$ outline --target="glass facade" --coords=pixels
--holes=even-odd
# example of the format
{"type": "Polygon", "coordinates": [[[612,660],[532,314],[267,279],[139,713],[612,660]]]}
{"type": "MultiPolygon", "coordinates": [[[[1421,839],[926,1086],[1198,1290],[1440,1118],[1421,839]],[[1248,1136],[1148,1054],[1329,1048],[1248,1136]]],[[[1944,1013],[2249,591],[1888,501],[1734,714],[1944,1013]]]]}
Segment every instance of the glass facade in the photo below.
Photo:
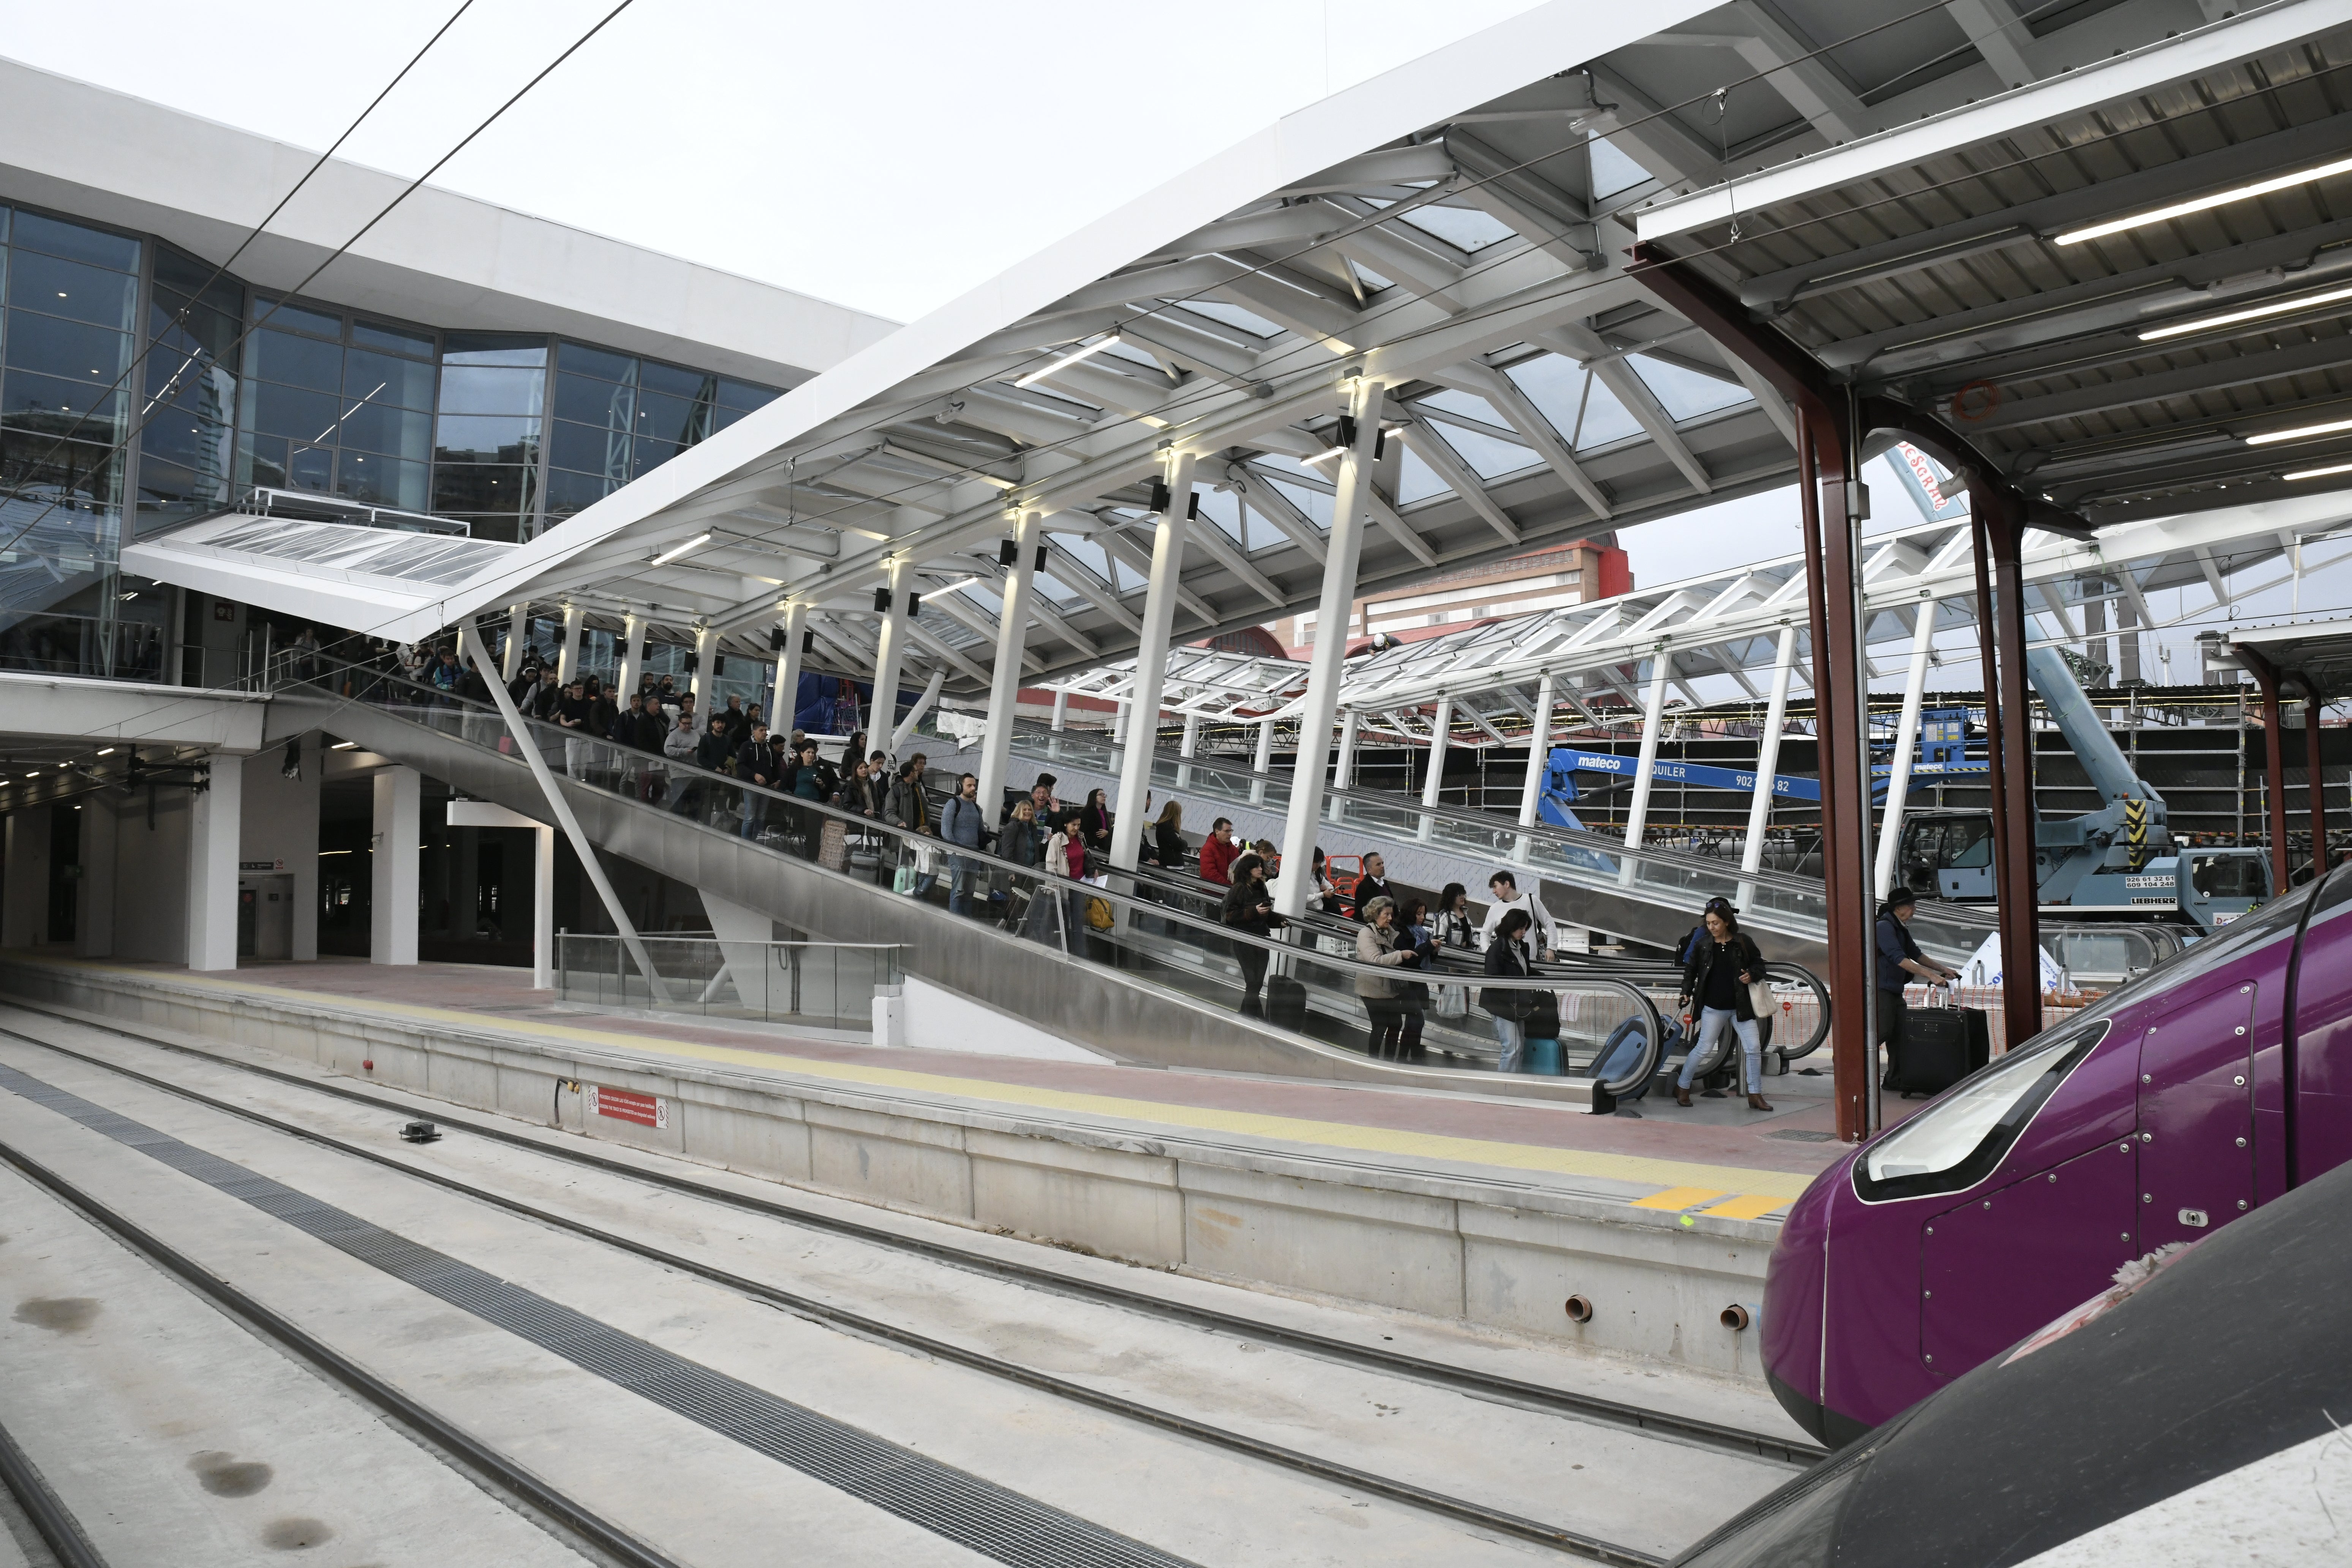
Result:
{"type": "Polygon", "coordinates": [[[313,491],[366,504],[465,520],[478,538],[524,541],[778,396],[772,388],[546,335],[448,331],[256,290],[169,244],[0,203],[0,668],[152,677],[172,667],[163,642],[170,590],[121,577],[116,565],[126,531],[144,536],[225,509],[255,486],[313,491]]]}
{"type": "Polygon", "coordinates": [[[773,389],[565,341],[559,348],[545,514],[551,521],[570,516],[779,395],[773,389]]]}

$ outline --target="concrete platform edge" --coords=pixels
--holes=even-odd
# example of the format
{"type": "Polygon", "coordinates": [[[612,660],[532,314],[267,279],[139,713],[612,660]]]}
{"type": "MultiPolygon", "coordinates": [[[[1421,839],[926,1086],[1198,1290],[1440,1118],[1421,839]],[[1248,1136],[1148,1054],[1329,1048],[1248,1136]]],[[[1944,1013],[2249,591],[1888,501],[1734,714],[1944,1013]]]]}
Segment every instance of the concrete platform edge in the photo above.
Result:
{"type": "Polygon", "coordinates": [[[274,1000],[260,987],[230,990],[168,976],[0,958],[0,992],[76,1010],[89,1016],[278,1052],[363,1082],[637,1147],[917,1215],[1239,1284],[1360,1302],[1760,1381],[1757,1331],[1725,1329],[1718,1316],[1733,1301],[1756,1309],[1777,1224],[1629,1208],[1622,1199],[1509,1174],[1469,1174],[1402,1155],[1386,1163],[1237,1133],[1211,1138],[1115,1120],[1065,1121],[971,1100],[841,1085],[795,1074],[540,1039],[491,1026],[448,1027],[362,1006],[274,1000]],[[583,1097],[560,1093],[565,1079],[670,1097],[678,1111],[663,1129],[581,1114],[583,1097]],[[1589,1323],[1570,1322],[1562,1303],[1575,1294],[1593,1304],[1589,1323]]]}

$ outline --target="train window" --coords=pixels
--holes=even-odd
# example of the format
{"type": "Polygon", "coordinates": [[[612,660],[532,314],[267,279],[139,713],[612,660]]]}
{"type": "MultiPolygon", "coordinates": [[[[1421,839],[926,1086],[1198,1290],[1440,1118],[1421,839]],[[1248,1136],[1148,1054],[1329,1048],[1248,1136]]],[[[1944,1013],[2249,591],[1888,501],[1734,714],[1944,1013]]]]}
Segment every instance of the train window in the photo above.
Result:
{"type": "Polygon", "coordinates": [[[2058,1085],[2105,1035],[2111,1021],[2103,1016],[2053,1030],[2007,1054],[1967,1080],[1956,1093],[1916,1115],[1870,1150],[1853,1168],[1856,1192],[1864,1201],[1883,1201],[1963,1190],[1989,1175],[2058,1085]]]}
{"type": "Polygon", "coordinates": [[[1954,868],[1977,868],[1990,867],[1993,843],[1990,819],[1972,818],[1950,823],[1944,864],[1954,868]]]}
{"type": "Polygon", "coordinates": [[[2211,898],[2260,900],[2268,896],[2269,889],[2263,861],[2251,855],[2207,856],[2192,857],[2190,879],[2193,889],[2202,897],[2211,898]]]}

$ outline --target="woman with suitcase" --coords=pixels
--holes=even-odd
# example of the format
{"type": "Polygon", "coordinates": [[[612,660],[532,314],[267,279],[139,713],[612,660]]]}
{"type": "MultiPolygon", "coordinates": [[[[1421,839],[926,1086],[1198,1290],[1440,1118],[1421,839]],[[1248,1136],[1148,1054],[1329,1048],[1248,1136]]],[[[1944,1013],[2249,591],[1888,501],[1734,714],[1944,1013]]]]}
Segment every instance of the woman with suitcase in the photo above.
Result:
{"type": "Polygon", "coordinates": [[[1702,1060],[1711,1058],[1725,1030],[1735,1031],[1741,1045],[1748,1104],[1752,1110],[1772,1110],[1761,1093],[1761,1039],[1752,989],[1764,984],[1764,963],[1755,942],[1738,929],[1736,914],[1727,900],[1709,900],[1704,917],[1706,937],[1690,947],[1678,1010],[1687,1014],[1696,1003],[1699,1010],[1696,1037],[1676,1081],[1676,1104],[1689,1108],[1694,1070],[1702,1060]]]}

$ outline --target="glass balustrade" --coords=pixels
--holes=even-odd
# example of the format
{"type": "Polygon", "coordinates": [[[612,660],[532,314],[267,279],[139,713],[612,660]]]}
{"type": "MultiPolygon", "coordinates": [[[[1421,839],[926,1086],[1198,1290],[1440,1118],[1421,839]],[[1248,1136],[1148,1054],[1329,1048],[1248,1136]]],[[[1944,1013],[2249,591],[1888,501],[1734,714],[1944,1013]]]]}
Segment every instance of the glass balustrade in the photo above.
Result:
{"type": "MultiPolygon", "coordinates": [[[[1045,874],[1015,845],[995,854],[714,771],[531,717],[515,733],[492,706],[322,655],[273,662],[273,681],[363,707],[455,743],[523,763],[519,747],[535,747],[551,772],[585,789],[740,844],[746,852],[787,858],[929,906],[940,916],[992,925],[1037,963],[1079,963],[1247,1016],[1319,1045],[1431,1068],[1590,1075],[1625,1087],[1654,1072],[1667,1039],[1651,987],[1591,966],[1498,980],[1449,966],[1423,969],[1359,959],[1352,929],[1313,921],[1268,937],[1223,924],[1205,889],[1197,895],[1125,875],[1076,879],[1045,874]]],[[[667,1009],[704,985],[727,994],[725,944],[709,938],[719,952],[653,959],[667,1009]],[[671,964],[688,965],[673,984],[671,964]]],[[[614,995],[649,1005],[656,987],[607,962],[614,995]]],[[[429,770],[430,741],[415,754],[429,770]]]]}
{"type": "Polygon", "coordinates": [[[893,944],[736,942],[711,935],[643,935],[635,942],[652,966],[650,977],[630,945],[616,934],[565,933],[558,938],[557,994],[564,1002],[764,1022],[788,1022],[864,1033],[871,1026],[873,999],[877,991],[902,984],[901,949],[893,944]]]}

